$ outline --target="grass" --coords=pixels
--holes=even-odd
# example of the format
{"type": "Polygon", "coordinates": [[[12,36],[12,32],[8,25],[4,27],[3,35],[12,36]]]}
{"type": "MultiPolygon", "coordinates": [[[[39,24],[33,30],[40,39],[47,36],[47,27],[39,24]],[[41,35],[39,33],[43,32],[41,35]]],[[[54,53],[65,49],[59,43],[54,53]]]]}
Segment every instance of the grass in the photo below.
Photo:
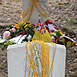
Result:
{"type": "Polygon", "coordinates": [[[74,29],[77,29],[77,25],[73,25],[69,28],[72,29],[70,28],[74,29]]]}
{"type": "Polygon", "coordinates": [[[0,64],[0,69],[4,69],[4,66],[0,64]]]}
{"type": "Polygon", "coordinates": [[[71,19],[69,22],[72,24],[77,24],[77,20],[71,19]]]}
{"type": "Polygon", "coordinates": [[[9,8],[9,5],[3,5],[4,8],[9,8]]]}
{"type": "Polygon", "coordinates": [[[7,5],[3,5],[4,8],[13,8],[11,6],[7,5]]]}
{"type": "Polygon", "coordinates": [[[64,17],[64,19],[63,17],[64,21],[68,21],[68,19],[64,17]]]}
{"type": "Polygon", "coordinates": [[[10,10],[8,10],[8,13],[12,13],[12,11],[10,10]]]}

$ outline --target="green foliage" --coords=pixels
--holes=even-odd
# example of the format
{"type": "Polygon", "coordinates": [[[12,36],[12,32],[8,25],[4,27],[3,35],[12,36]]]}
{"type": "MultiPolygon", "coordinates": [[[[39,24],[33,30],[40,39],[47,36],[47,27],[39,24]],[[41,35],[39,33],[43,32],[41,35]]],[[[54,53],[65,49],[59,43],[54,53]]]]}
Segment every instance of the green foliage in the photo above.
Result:
{"type": "Polygon", "coordinates": [[[69,22],[72,24],[77,24],[77,20],[71,19],[69,22]]]}
{"type": "Polygon", "coordinates": [[[8,10],[8,13],[12,13],[12,11],[10,10],[8,10]]]}
{"type": "Polygon", "coordinates": [[[15,42],[11,41],[7,41],[5,42],[1,44],[0,43],[0,48],[6,48],[10,45],[17,44],[15,42]]]}
{"type": "Polygon", "coordinates": [[[57,3],[60,1],[56,0],[56,4],[57,3]]]}
{"type": "Polygon", "coordinates": [[[64,21],[68,21],[68,19],[64,17],[64,21]]]}
{"type": "Polygon", "coordinates": [[[33,36],[34,34],[33,28],[29,27],[28,27],[27,31],[27,35],[31,34],[29,35],[33,36]]]}
{"type": "Polygon", "coordinates": [[[57,38],[61,36],[60,32],[58,31],[56,31],[56,36],[57,38]]]}
{"type": "Polygon", "coordinates": [[[66,45],[66,47],[70,47],[72,44],[71,40],[70,42],[69,40],[66,45]]]}
{"type": "Polygon", "coordinates": [[[3,45],[3,44],[2,42],[0,45],[0,49],[3,45]]]}
{"type": "Polygon", "coordinates": [[[9,5],[3,5],[4,8],[9,8],[9,5]]]}
{"type": "Polygon", "coordinates": [[[65,39],[64,38],[60,38],[59,41],[61,42],[65,42],[65,39]]]}
{"type": "Polygon", "coordinates": [[[9,32],[11,33],[11,38],[15,37],[15,33],[13,31],[9,32]]]}

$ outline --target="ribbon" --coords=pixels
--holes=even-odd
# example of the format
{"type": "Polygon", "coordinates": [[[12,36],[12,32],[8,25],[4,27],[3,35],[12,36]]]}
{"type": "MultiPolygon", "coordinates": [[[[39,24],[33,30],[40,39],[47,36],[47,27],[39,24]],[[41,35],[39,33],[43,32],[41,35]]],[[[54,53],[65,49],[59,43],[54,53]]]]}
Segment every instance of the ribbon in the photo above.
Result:
{"type": "MultiPolygon", "coordinates": [[[[38,41],[36,40],[36,41],[32,41],[32,42],[25,43],[25,47],[26,47],[27,58],[28,57],[30,64],[30,66],[29,66],[29,72],[27,71],[28,72],[28,77],[30,77],[30,70],[32,68],[33,71],[32,77],[34,76],[34,77],[38,77],[41,76],[41,77],[49,77],[50,73],[51,73],[51,77],[52,77],[53,65],[54,64],[55,50],[56,49],[56,44],[52,43],[51,44],[53,45],[53,56],[52,56],[52,64],[51,64],[51,68],[49,72],[49,57],[50,57],[50,46],[42,41],[38,41]],[[38,43],[39,45],[41,45],[41,56],[39,56],[39,54],[38,55],[39,57],[40,57],[40,63],[41,63],[41,73],[39,72],[39,75],[37,71],[39,71],[39,68],[37,69],[36,62],[35,62],[36,60],[34,60],[34,58],[36,55],[34,55],[34,52],[38,52],[39,53],[39,51],[35,51],[33,50],[33,46],[36,45],[36,48],[38,48],[37,45],[35,43],[38,43]],[[29,44],[30,54],[27,47],[28,44],[29,44]]],[[[26,72],[25,72],[25,76],[24,77],[26,76],[26,72]]],[[[25,68],[26,68],[26,65],[25,65],[25,68]]],[[[36,49],[39,50],[39,49],[36,49]]],[[[25,63],[26,64],[26,63],[25,63]]],[[[26,69],[25,69],[26,70],[26,69]]]]}

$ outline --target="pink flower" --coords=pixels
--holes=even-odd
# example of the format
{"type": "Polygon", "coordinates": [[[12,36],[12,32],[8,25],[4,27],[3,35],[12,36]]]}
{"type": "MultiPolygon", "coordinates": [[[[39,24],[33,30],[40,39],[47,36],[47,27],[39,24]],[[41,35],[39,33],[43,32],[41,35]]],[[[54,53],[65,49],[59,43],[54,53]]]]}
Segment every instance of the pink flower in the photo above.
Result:
{"type": "Polygon", "coordinates": [[[13,25],[12,25],[13,28],[17,27],[13,25]]]}
{"type": "Polygon", "coordinates": [[[53,42],[55,42],[55,39],[50,40],[53,42]]]}
{"type": "Polygon", "coordinates": [[[15,32],[17,30],[14,28],[12,28],[12,31],[15,32]]]}
{"type": "Polygon", "coordinates": [[[3,36],[6,40],[7,39],[10,37],[10,32],[9,31],[5,31],[3,34],[3,36]]]}
{"type": "Polygon", "coordinates": [[[53,35],[51,38],[52,43],[53,42],[55,42],[55,37],[53,35]]]}

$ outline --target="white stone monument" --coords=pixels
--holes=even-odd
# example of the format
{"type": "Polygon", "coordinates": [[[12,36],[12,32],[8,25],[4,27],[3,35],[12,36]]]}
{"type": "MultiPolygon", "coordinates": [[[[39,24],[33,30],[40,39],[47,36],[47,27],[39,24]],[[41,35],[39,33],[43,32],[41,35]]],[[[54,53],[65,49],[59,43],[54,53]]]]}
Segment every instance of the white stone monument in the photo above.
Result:
{"type": "MultiPolygon", "coordinates": [[[[23,77],[28,77],[28,74],[27,73],[26,75],[27,76],[23,76],[25,75],[25,67],[26,55],[27,55],[26,52],[25,43],[20,43],[22,44],[17,44],[9,46],[7,49],[7,54],[8,58],[7,56],[8,66],[8,77],[23,77]]],[[[52,76],[53,77],[65,77],[65,70],[66,56],[66,50],[65,46],[57,44],[56,45],[56,50],[55,54],[53,67],[52,76]]],[[[46,43],[50,45],[50,58],[49,62],[52,64],[53,49],[53,45],[50,43],[46,43]]],[[[29,68],[29,61],[27,64],[27,68],[29,68]]],[[[26,73],[30,70],[28,69],[26,69],[26,73]]],[[[49,73],[49,77],[51,77],[50,75],[49,73]]],[[[33,77],[35,76],[31,76],[29,77],[33,77]]],[[[30,73],[32,73],[31,70],[30,73]]],[[[49,67],[50,69],[50,66],[49,67]]],[[[41,70],[41,67],[40,68],[41,70]]]]}
{"type": "Polygon", "coordinates": [[[46,1],[43,0],[22,0],[22,8],[23,8],[23,13],[22,14],[23,21],[27,20],[30,21],[32,23],[36,24],[38,22],[39,19],[39,14],[44,22],[47,19],[47,16],[48,16],[47,5],[46,1]],[[35,4],[36,1],[39,1],[35,4]],[[33,5],[32,5],[32,2],[33,2],[33,5]],[[39,8],[38,10],[37,8],[39,8]],[[42,14],[40,12],[42,12],[42,14]],[[36,6],[38,6],[36,7],[36,6]],[[34,1],[34,2],[33,1],[34,1]],[[45,16],[44,16],[45,15],[45,16]]]}

